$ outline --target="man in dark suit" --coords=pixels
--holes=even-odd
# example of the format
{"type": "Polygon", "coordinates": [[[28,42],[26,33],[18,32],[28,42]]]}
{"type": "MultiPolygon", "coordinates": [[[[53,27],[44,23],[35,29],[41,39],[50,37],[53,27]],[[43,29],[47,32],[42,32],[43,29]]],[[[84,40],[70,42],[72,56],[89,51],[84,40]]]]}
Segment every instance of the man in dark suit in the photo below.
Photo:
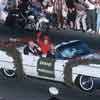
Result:
{"type": "Polygon", "coordinates": [[[29,41],[28,44],[24,49],[24,54],[27,55],[32,54],[38,56],[39,55],[40,57],[41,53],[41,49],[37,44],[32,41],[29,41]]]}
{"type": "Polygon", "coordinates": [[[55,59],[55,51],[56,53],[55,47],[53,43],[51,43],[50,46],[50,48],[48,52],[47,57],[55,59]]]}

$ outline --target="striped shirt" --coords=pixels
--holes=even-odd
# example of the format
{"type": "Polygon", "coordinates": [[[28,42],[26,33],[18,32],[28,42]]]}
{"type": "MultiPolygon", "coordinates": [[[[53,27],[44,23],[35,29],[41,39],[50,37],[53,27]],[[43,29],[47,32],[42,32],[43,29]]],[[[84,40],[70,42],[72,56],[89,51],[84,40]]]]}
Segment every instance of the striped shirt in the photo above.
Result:
{"type": "Polygon", "coordinates": [[[54,12],[57,13],[58,11],[62,11],[63,7],[64,8],[68,9],[67,8],[65,0],[53,0],[54,12]]]}

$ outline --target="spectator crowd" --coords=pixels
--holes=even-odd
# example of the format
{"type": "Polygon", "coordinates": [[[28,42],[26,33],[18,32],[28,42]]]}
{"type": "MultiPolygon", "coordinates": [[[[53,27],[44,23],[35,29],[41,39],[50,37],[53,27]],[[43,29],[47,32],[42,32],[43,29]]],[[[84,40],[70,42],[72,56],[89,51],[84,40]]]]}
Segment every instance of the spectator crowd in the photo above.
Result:
{"type": "MultiPolygon", "coordinates": [[[[100,0],[19,0],[15,0],[15,4],[17,4],[13,7],[18,7],[22,9],[23,10],[27,6],[28,2],[29,1],[31,1],[33,9],[34,14],[37,15],[38,15],[39,11],[41,11],[45,12],[51,23],[52,21],[53,25],[56,23],[58,24],[56,25],[55,25],[58,29],[62,28],[67,29],[65,28],[69,28],[73,30],[81,31],[94,34],[100,34],[100,0]]],[[[2,3],[7,2],[7,0],[0,0],[0,13],[1,13],[3,6],[2,8],[2,3]]],[[[53,28],[52,25],[51,28],[53,28]]]]}

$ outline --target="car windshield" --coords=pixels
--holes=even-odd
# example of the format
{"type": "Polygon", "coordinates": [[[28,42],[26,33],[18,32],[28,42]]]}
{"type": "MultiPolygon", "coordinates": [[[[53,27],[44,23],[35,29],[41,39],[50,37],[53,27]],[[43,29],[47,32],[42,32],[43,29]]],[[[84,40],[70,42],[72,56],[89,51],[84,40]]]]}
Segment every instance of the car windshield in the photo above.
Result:
{"type": "Polygon", "coordinates": [[[75,43],[67,44],[60,46],[57,50],[57,56],[59,56],[61,58],[70,58],[78,56],[86,55],[90,53],[91,53],[91,49],[89,48],[88,47],[85,43],[79,41],[75,43]]]}

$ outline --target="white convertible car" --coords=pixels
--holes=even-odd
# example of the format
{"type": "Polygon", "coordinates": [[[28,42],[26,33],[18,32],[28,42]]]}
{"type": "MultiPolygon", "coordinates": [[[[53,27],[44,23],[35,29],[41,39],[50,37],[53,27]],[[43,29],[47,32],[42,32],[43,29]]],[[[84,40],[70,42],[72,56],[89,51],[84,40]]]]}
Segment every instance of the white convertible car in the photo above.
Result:
{"type": "MultiPolygon", "coordinates": [[[[97,85],[99,81],[100,75],[100,55],[92,52],[87,51],[90,50],[85,48],[84,49],[85,45],[83,45],[83,43],[77,40],[78,41],[74,40],[76,41],[72,41],[65,43],[66,42],[59,44],[61,45],[56,46],[57,56],[55,57],[59,57],[55,59],[45,58],[40,58],[39,56],[27,55],[23,54],[24,46],[20,47],[17,47],[17,50],[20,52],[22,61],[22,66],[24,74],[27,76],[35,77],[44,79],[48,79],[50,80],[62,82],[67,84],[68,83],[74,83],[78,85],[81,89],[88,92],[93,90],[97,85]],[[77,58],[74,54],[68,53],[69,52],[65,50],[69,50],[69,46],[74,47],[74,53],[76,54],[78,55],[78,59],[79,57],[79,53],[80,51],[81,59],[81,60],[72,60],[73,58],[75,59],[75,57],[77,58]],[[96,59],[96,63],[93,62],[89,63],[84,62],[83,58],[88,59],[90,58],[91,60],[96,59]],[[65,52],[66,57],[66,59],[61,59],[64,54],[65,52]],[[78,49],[78,54],[76,49],[76,53],[75,52],[75,48],[76,46],[78,49]],[[79,46],[81,43],[82,48],[79,50],[80,47],[79,46]],[[64,53],[61,49],[60,47],[62,47],[64,51],[64,53]],[[81,51],[81,49],[85,51],[86,52],[81,51]],[[77,61],[77,64],[73,64],[76,63],[77,61]],[[61,51],[63,52],[61,53],[60,53],[61,51]],[[60,54],[59,56],[57,55],[60,54]],[[79,62],[82,61],[81,63],[79,62]],[[61,58],[60,56],[61,54],[61,58]]],[[[0,50],[0,67],[2,70],[3,74],[7,76],[8,77],[14,77],[16,74],[16,66],[15,66],[13,57],[9,56],[6,51],[0,50]]],[[[71,50],[70,50],[71,52],[73,51],[71,50]]],[[[65,58],[65,56],[63,57],[65,58]]],[[[85,61],[87,61],[86,59],[85,61]]]]}

